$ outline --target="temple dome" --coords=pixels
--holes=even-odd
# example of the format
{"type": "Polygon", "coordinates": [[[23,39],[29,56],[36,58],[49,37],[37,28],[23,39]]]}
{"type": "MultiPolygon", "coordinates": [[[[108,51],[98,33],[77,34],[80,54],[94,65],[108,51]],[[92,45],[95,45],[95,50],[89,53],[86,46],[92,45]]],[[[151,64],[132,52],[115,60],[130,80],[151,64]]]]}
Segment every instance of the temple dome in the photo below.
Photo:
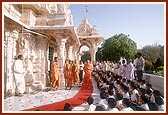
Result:
{"type": "Polygon", "coordinates": [[[99,35],[99,31],[97,27],[94,25],[93,27],[91,24],[90,25],[86,16],[84,16],[84,19],[83,19],[81,24],[77,27],[77,34],[80,36],[88,36],[99,35]]]}

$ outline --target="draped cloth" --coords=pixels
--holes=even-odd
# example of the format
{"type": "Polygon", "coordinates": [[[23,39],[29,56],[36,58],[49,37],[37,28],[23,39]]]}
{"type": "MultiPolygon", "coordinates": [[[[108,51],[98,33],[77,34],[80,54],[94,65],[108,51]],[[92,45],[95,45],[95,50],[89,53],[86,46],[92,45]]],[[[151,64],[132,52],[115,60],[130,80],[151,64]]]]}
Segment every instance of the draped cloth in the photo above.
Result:
{"type": "MultiPolygon", "coordinates": [[[[91,80],[91,76],[93,69],[93,65],[88,63],[89,64],[85,64],[84,67],[84,74],[85,72],[84,77],[83,83],[86,84],[87,87],[89,83],[90,85],[91,80]]],[[[89,90],[89,87],[88,88],[89,90]]]]}
{"type": "Polygon", "coordinates": [[[52,79],[52,88],[56,88],[56,85],[58,87],[60,83],[60,75],[59,66],[58,62],[53,61],[52,64],[52,70],[50,71],[52,71],[51,75],[52,79]]]}
{"type": "Polygon", "coordinates": [[[66,73],[65,73],[67,80],[67,87],[71,87],[72,85],[72,65],[68,63],[67,65],[66,63],[66,73]]]}
{"type": "Polygon", "coordinates": [[[74,84],[75,83],[77,83],[79,78],[79,64],[78,63],[74,63],[72,67],[73,77],[74,84]]]}
{"type": "Polygon", "coordinates": [[[25,78],[24,78],[26,74],[26,72],[24,68],[23,69],[23,64],[22,60],[18,59],[14,62],[13,67],[13,73],[15,82],[16,88],[15,90],[16,94],[21,94],[25,92],[25,78]]]}

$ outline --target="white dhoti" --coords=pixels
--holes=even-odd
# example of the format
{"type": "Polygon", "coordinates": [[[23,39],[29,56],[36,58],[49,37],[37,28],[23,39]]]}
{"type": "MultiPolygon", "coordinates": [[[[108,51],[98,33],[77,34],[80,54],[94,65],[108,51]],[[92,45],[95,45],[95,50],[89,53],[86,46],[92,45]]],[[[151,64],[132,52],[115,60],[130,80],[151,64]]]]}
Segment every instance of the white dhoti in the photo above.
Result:
{"type": "Polygon", "coordinates": [[[14,70],[14,78],[16,87],[15,92],[18,94],[26,92],[25,91],[25,80],[24,75],[25,77],[26,73],[23,67],[22,60],[16,60],[14,64],[13,70],[14,68],[13,72],[14,70]]]}
{"type": "Polygon", "coordinates": [[[25,91],[25,78],[24,77],[26,73],[19,74],[15,73],[14,74],[15,81],[16,89],[17,90],[15,90],[17,94],[22,93],[26,92],[25,91]]]}

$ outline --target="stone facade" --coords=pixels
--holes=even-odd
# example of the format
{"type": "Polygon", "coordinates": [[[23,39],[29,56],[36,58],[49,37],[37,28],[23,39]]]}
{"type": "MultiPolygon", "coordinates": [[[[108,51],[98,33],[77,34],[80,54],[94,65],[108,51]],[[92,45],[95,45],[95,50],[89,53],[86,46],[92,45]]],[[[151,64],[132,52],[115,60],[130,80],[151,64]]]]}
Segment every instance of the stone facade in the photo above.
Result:
{"type": "Polygon", "coordinates": [[[88,46],[91,56],[91,62],[94,63],[97,50],[98,50],[98,45],[102,42],[103,38],[103,37],[99,35],[99,31],[97,27],[95,25],[93,26],[90,24],[86,16],[84,16],[84,19],[83,19],[81,24],[79,25],[77,29],[77,33],[79,37],[81,45],[78,52],[79,56],[79,59],[81,55],[80,48],[84,45],[88,46]]]}
{"type": "Polygon", "coordinates": [[[70,6],[69,4],[22,4],[16,3],[18,4],[2,3],[3,11],[3,27],[4,31],[2,48],[3,46],[3,69],[4,75],[3,79],[4,87],[4,95],[15,93],[15,85],[13,81],[12,66],[14,61],[18,54],[23,54],[25,59],[24,61],[24,65],[27,71],[26,78],[28,78],[26,82],[26,91],[29,92],[32,86],[40,86],[37,88],[43,88],[50,85],[50,76],[51,62],[54,57],[58,57],[60,68],[62,79],[61,86],[64,86],[63,65],[66,59],[74,60],[78,58],[81,45],[85,45],[89,46],[90,51],[92,59],[90,60],[95,61],[95,54],[97,50],[97,47],[103,39],[99,35],[98,29],[94,26],[92,26],[87,22],[87,18],[85,17],[81,24],[78,28],[77,31],[73,25],[73,17],[71,13],[70,6]],[[31,81],[32,77],[33,79],[32,83],[31,81]]]}

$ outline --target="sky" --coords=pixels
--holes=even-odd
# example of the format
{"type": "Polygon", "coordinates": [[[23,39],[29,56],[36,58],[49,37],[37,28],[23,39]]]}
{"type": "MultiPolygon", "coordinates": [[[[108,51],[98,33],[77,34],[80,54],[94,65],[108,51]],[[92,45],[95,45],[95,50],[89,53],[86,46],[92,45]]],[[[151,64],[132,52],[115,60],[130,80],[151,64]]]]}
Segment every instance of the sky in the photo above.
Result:
{"type": "Polygon", "coordinates": [[[128,35],[131,39],[137,43],[137,48],[140,49],[147,45],[151,45],[156,43],[159,44],[163,45],[165,44],[164,27],[166,25],[164,22],[165,15],[164,12],[164,3],[156,4],[147,3],[143,4],[128,4],[122,3],[118,4],[110,3],[100,3],[96,4],[96,3],[89,4],[85,3],[87,4],[71,4],[70,8],[73,16],[73,22],[76,27],[81,23],[83,18],[86,13],[86,5],[88,10],[87,14],[88,20],[91,25],[96,25],[96,26],[99,30],[100,35],[107,39],[114,35],[122,33],[128,35]]]}

